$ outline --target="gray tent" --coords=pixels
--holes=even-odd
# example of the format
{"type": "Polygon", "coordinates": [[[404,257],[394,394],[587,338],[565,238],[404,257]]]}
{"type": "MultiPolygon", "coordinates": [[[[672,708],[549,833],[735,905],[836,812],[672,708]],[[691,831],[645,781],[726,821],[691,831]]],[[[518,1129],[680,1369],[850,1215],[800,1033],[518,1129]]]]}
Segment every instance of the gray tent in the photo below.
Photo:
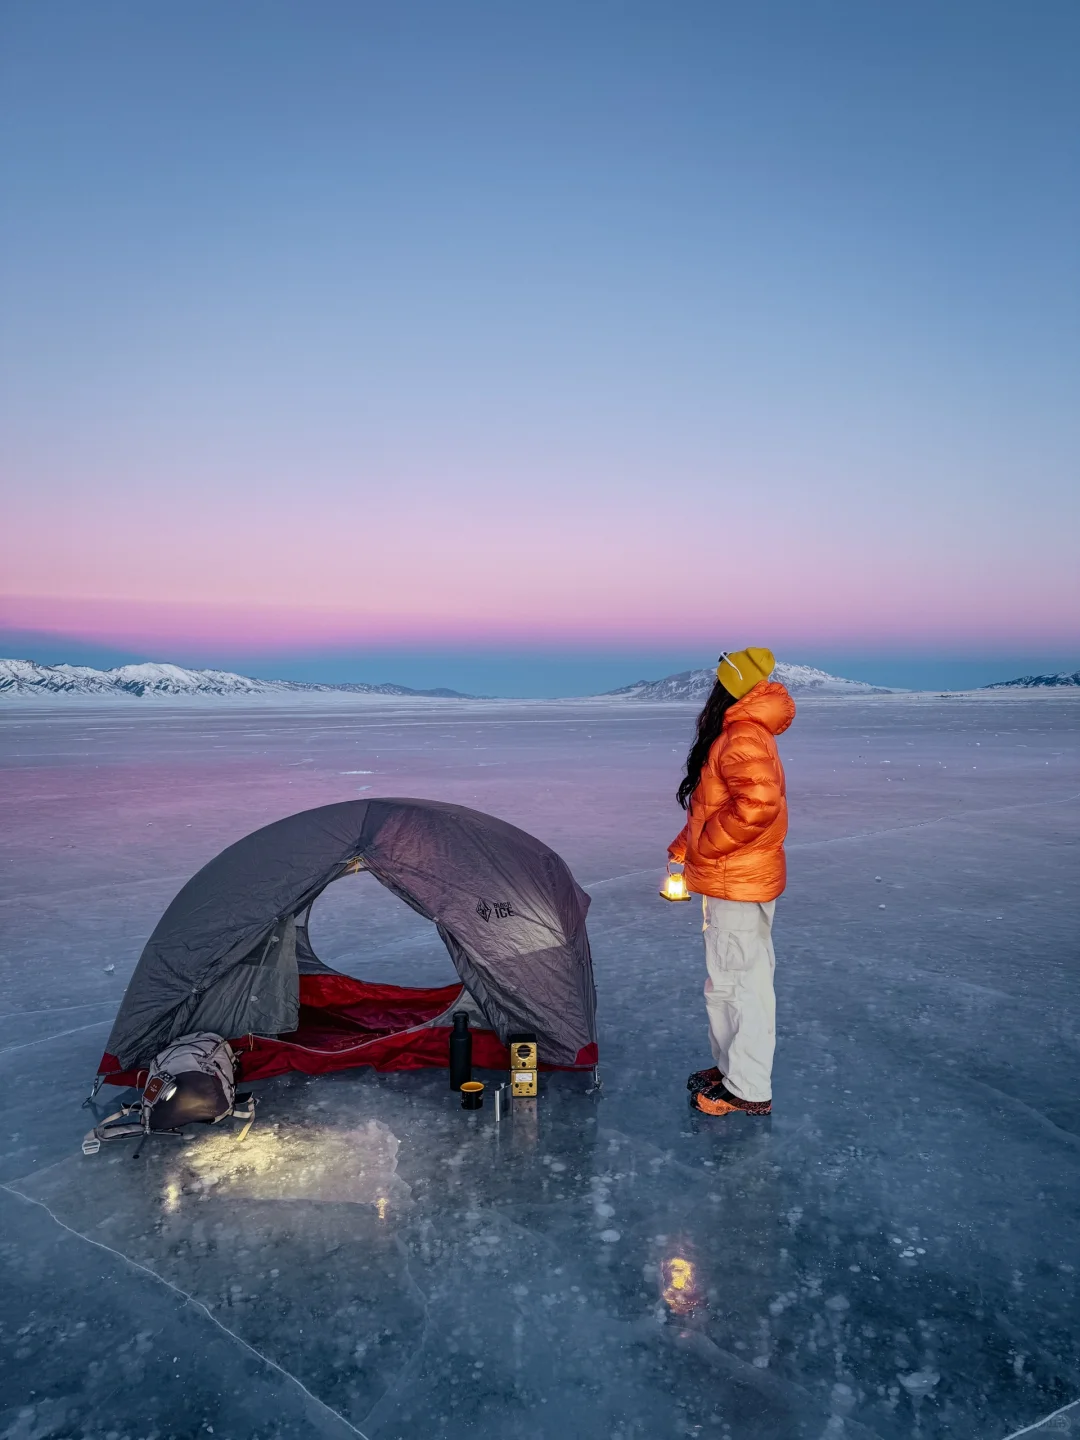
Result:
{"type": "Polygon", "coordinates": [[[560,857],[534,837],[494,817],[455,804],[413,799],[369,799],[318,807],[268,825],[229,847],[194,876],[169,905],[142,953],[112,1029],[100,1073],[112,1083],[137,1083],[138,1072],[171,1039],[196,1031],[213,1031],[237,1042],[247,1080],[293,1068],[313,1073],[367,1063],[383,1069],[446,1063],[449,1011],[471,1003],[480,1028],[474,1039],[475,1064],[504,1064],[506,1038],[514,1032],[534,1032],[542,1065],[580,1067],[596,1064],[595,992],[585,920],[589,901],[560,857]],[[307,921],[312,903],[331,881],[364,869],[437,927],[460,977],[460,984],[431,991],[370,984],[341,975],[319,962],[308,940],[307,921]]]}

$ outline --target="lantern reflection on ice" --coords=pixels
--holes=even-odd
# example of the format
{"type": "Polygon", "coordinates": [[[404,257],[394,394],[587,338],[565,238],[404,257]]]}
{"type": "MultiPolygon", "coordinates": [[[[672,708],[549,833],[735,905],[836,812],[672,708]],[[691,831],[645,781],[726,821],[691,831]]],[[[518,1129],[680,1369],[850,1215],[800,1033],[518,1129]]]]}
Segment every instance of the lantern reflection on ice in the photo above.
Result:
{"type": "Polygon", "coordinates": [[[687,1315],[697,1308],[701,1298],[696,1287],[694,1264],[686,1258],[677,1255],[663,1261],[661,1269],[664,1283],[662,1298],[675,1315],[687,1315]]]}
{"type": "Polygon", "coordinates": [[[659,892],[661,897],[669,901],[688,901],[692,898],[687,888],[683,871],[675,870],[669,865],[667,875],[659,892]]]}

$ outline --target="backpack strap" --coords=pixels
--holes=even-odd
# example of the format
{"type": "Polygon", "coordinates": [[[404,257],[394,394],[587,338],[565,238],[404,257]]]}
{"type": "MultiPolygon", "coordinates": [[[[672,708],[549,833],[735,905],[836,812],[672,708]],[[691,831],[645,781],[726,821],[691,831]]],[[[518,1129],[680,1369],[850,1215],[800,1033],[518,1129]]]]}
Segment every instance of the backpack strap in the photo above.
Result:
{"type": "Polygon", "coordinates": [[[134,1104],[122,1106],[119,1110],[108,1116],[84,1136],[81,1149],[84,1156],[99,1152],[103,1140],[121,1139],[143,1134],[142,1111],[141,1101],[134,1104]],[[134,1120],[129,1118],[133,1112],[138,1112],[139,1118],[134,1120]]]}
{"type": "Polygon", "coordinates": [[[236,1095],[234,1105],[230,1113],[235,1118],[240,1119],[246,1122],[236,1138],[236,1143],[241,1143],[246,1137],[252,1127],[255,1118],[256,1100],[252,1092],[246,1092],[236,1095]]]}

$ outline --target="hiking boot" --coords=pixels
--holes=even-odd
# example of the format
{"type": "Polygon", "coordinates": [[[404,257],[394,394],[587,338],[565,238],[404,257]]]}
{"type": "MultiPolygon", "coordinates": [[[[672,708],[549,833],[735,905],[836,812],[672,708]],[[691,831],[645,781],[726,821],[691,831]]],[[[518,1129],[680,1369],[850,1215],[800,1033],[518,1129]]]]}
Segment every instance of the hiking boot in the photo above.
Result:
{"type": "Polygon", "coordinates": [[[696,1094],[711,1086],[722,1082],[724,1077],[715,1065],[693,1073],[687,1080],[687,1088],[692,1094],[696,1094]]]}
{"type": "Polygon", "coordinates": [[[704,1114],[719,1116],[739,1111],[752,1115],[762,1116],[771,1114],[771,1100],[763,1101],[748,1101],[736,1096],[720,1081],[694,1093],[691,1099],[692,1107],[704,1114]]]}

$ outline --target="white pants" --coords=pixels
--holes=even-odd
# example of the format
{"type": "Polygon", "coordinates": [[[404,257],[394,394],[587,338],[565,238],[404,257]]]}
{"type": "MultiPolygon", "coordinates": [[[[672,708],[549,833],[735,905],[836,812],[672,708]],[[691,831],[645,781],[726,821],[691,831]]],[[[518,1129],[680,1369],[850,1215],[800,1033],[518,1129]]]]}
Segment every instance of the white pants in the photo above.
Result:
{"type": "Polygon", "coordinates": [[[775,902],[762,903],[735,902],[704,896],[703,901],[705,957],[708,974],[704,989],[712,1054],[729,1090],[737,1097],[750,1101],[771,1100],[771,1075],[775,1043],[775,999],[773,981],[775,959],[771,933],[775,902]]]}

